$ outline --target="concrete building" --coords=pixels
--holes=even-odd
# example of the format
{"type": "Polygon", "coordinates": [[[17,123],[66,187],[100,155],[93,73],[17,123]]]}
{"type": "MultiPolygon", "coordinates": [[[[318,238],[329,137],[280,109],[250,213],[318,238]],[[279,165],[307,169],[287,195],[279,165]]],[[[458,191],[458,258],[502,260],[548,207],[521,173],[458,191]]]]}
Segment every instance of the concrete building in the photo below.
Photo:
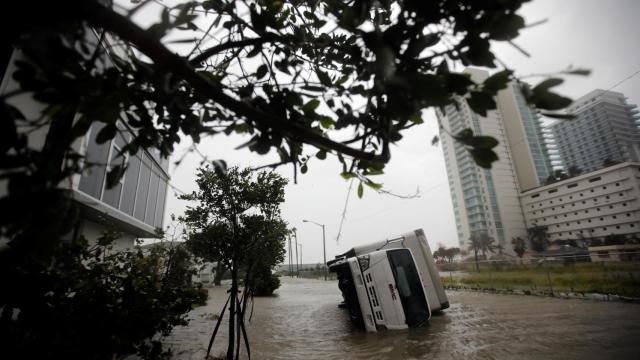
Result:
{"type": "Polygon", "coordinates": [[[565,168],[576,167],[586,172],[597,170],[606,166],[605,163],[611,161],[617,162],[640,161],[640,131],[638,127],[640,116],[636,105],[628,104],[624,95],[618,92],[599,90],[594,90],[576,100],[566,111],[577,115],[577,118],[571,121],[558,121],[550,126],[557,148],[558,153],[565,168]]]}
{"type": "Polygon", "coordinates": [[[630,236],[640,233],[640,162],[626,162],[544,186],[522,192],[521,200],[527,227],[544,226],[548,229],[549,240],[579,240],[604,237],[611,234],[619,234],[630,236]]]}
{"type": "MultiPolygon", "coordinates": [[[[488,112],[485,118],[473,112],[463,100],[458,109],[452,105],[445,107],[444,112],[436,111],[441,127],[440,135],[445,160],[460,247],[468,248],[471,233],[486,233],[507,251],[511,249],[509,243],[512,237],[527,235],[524,218],[518,195],[522,189],[534,188],[547,178],[551,171],[551,167],[539,120],[534,112],[528,106],[514,85],[502,90],[496,98],[498,110],[488,112]],[[489,170],[478,167],[464,146],[454,140],[447,134],[456,134],[469,127],[476,135],[487,135],[496,138],[500,144],[495,149],[499,159],[489,170]]],[[[489,76],[488,72],[477,69],[468,69],[464,71],[471,75],[474,81],[481,82],[489,76]]]]}
{"type": "MultiPolygon", "coordinates": [[[[73,145],[75,150],[85,157],[85,164],[96,164],[92,166],[86,166],[85,171],[72,177],[65,185],[70,195],[78,202],[81,212],[81,217],[74,234],[83,235],[90,241],[97,239],[106,228],[116,229],[122,233],[122,238],[114,244],[115,249],[133,246],[135,239],[157,237],[156,228],[162,228],[168,181],[168,159],[161,158],[159,151],[140,151],[134,156],[119,156],[119,152],[135,132],[123,123],[118,124],[120,131],[113,140],[100,144],[96,143],[96,136],[104,124],[94,123],[87,134],[73,145]],[[128,166],[124,176],[114,188],[106,189],[106,175],[109,169],[116,164],[127,164],[128,166]]],[[[19,50],[2,52],[5,57],[0,64],[0,94],[8,93],[18,88],[18,84],[11,75],[16,71],[15,61],[24,57],[19,50]]],[[[44,107],[32,98],[31,94],[23,93],[10,98],[9,102],[22,111],[29,120],[39,118],[44,107]]],[[[28,139],[30,148],[42,149],[49,128],[44,127],[30,133],[28,139]]],[[[6,191],[6,184],[0,183],[0,198],[6,191]]]]}

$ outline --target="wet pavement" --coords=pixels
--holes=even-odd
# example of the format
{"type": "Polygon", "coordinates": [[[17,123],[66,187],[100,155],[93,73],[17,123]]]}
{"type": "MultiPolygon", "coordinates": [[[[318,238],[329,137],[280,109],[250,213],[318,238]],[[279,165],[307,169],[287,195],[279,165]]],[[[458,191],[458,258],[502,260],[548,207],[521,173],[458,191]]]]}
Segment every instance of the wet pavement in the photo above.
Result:
{"type": "MultiPolygon", "coordinates": [[[[248,327],[253,359],[503,359],[640,359],[640,305],[636,304],[574,300],[528,296],[490,294],[461,291],[448,291],[451,307],[442,314],[433,317],[427,327],[401,331],[383,331],[371,334],[351,326],[346,310],[337,307],[341,297],[336,283],[317,280],[283,278],[283,283],[276,296],[256,299],[253,319],[248,327]]],[[[203,359],[215,321],[212,317],[219,312],[226,298],[226,288],[210,288],[208,304],[191,312],[189,326],[176,328],[164,342],[173,349],[175,359],[203,359]]],[[[224,323],[213,348],[212,355],[222,355],[226,349],[226,328],[224,323]]]]}

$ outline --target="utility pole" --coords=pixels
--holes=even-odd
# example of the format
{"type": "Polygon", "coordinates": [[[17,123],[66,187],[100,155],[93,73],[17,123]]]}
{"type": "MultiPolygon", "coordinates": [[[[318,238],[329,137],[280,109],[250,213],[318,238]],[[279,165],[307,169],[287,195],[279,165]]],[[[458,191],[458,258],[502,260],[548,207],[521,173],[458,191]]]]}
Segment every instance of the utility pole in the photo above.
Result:
{"type": "Polygon", "coordinates": [[[289,269],[289,276],[292,277],[293,277],[293,273],[292,254],[291,241],[291,237],[289,234],[288,239],[288,246],[289,252],[288,250],[289,269]]]}
{"type": "Polygon", "coordinates": [[[301,268],[303,266],[302,255],[302,244],[298,245],[300,246],[300,264],[301,268]]]}
{"type": "Polygon", "coordinates": [[[328,275],[327,273],[328,271],[326,264],[327,263],[326,258],[326,244],[325,229],[325,225],[309,220],[303,220],[304,223],[308,222],[316,225],[322,227],[323,237],[323,255],[324,265],[323,263],[324,271],[324,278],[326,282],[328,275]]]}
{"type": "Polygon", "coordinates": [[[297,234],[294,229],[295,244],[296,256],[296,277],[299,277],[299,270],[298,253],[298,249],[297,234]]]}

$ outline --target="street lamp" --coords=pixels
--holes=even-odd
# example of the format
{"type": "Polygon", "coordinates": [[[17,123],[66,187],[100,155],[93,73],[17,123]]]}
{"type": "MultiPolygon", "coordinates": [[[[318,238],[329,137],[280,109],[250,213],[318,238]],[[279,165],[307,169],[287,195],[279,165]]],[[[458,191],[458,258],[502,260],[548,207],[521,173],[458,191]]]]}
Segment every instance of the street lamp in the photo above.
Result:
{"type": "Polygon", "coordinates": [[[326,252],[325,233],[325,225],[309,220],[303,220],[303,224],[308,222],[322,227],[323,235],[323,255],[324,265],[324,280],[326,281],[327,280],[327,276],[326,257],[326,252]]]}

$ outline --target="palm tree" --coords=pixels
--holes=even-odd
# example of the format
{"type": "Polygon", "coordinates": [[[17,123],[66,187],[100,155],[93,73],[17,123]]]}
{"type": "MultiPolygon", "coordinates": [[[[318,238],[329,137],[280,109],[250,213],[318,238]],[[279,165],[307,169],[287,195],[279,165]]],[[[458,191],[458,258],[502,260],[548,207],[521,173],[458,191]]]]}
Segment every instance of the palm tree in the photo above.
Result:
{"type": "Polygon", "coordinates": [[[486,231],[479,231],[471,234],[470,241],[471,246],[474,252],[475,263],[476,265],[476,270],[479,271],[478,256],[478,252],[481,252],[484,258],[486,259],[486,253],[495,251],[497,247],[495,244],[495,239],[489,236],[486,231]]]}

